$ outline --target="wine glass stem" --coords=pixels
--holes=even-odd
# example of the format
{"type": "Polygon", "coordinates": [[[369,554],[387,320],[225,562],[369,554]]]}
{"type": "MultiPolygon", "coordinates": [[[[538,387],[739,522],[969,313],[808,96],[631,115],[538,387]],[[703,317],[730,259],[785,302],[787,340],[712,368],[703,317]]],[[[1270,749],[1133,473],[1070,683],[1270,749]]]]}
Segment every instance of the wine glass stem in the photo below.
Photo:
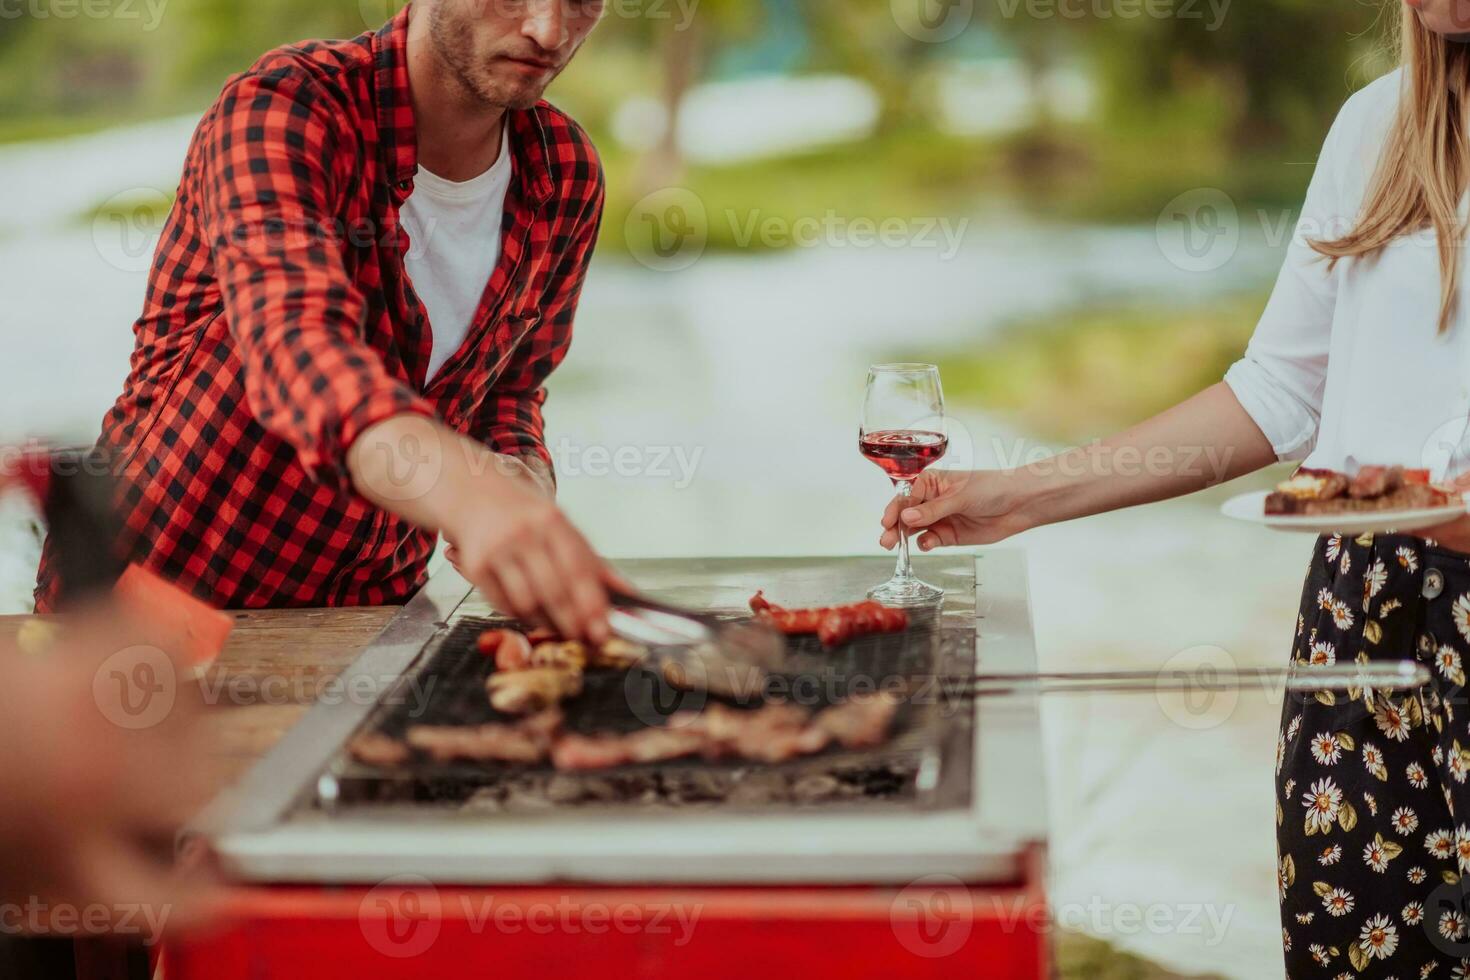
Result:
{"type": "Polygon", "coordinates": [[[912,572],[908,532],[902,518],[902,512],[907,506],[907,501],[911,498],[912,488],[911,480],[898,480],[896,484],[898,496],[901,500],[898,527],[900,531],[900,546],[895,575],[896,579],[906,580],[912,578],[912,572]]]}

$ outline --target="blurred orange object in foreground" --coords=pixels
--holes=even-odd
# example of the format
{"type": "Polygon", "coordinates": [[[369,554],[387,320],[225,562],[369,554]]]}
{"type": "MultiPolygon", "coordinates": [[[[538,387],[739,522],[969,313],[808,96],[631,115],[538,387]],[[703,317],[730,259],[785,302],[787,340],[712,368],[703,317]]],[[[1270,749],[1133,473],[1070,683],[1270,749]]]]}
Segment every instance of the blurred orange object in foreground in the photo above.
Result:
{"type": "Polygon", "coordinates": [[[184,660],[186,665],[197,670],[207,667],[218,657],[234,625],[233,617],[208,605],[177,586],[136,565],[129,565],[117,581],[114,594],[139,620],[158,632],[160,642],[184,660]]]}

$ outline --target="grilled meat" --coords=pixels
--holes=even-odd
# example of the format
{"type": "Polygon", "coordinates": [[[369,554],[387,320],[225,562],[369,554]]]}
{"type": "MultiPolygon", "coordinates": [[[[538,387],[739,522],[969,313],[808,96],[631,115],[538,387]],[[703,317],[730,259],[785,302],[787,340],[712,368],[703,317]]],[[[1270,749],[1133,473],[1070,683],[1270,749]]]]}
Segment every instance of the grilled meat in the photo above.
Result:
{"type": "Polygon", "coordinates": [[[885,633],[902,631],[908,627],[908,614],[901,609],[887,607],[872,601],[831,609],[823,619],[818,631],[818,637],[824,647],[835,647],[859,636],[875,633],[885,633]]]}
{"type": "Polygon", "coordinates": [[[1396,490],[1403,485],[1403,467],[1365,466],[1348,482],[1347,495],[1355,499],[1379,497],[1396,490]]]}
{"type": "Polygon", "coordinates": [[[681,712],[671,718],[670,727],[699,735],[703,740],[702,754],[709,760],[732,757],[767,763],[775,763],[822,751],[830,741],[830,736],[809,726],[810,716],[803,708],[788,704],[771,704],[752,711],[735,710],[713,702],[699,712],[681,712]]]}
{"type": "Polygon", "coordinates": [[[437,761],[452,761],[458,759],[473,761],[495,761],[528,764],[538,763],[546,759],[563,722],[562,713],[553,707],[514,724],[491,723],[478,726],[413,726],[404,736],[408,746],[428,754],[437,761]]]}
{"type": "Polygon", "coordinates": [[[406,737],[409,746],[425,753],[438,761],[445,762],[460,759],[475,761],[497,761],[530,764],[542,761],[547,756],[547,747],[543,741],[514,726],[490,723],[478,726],[418,726],[408,730],[406,737]]]}
{"type": "Polygon", "coordinates": [[[704,746],[704,739],[697,733],[671,728],[650,728],[626,734],[563,735],[552,748],[552,763],[560,770],[591,770],[611,768],[629,764],[661,762],[698,754],[704,746]]]}
{"type": "Polygon", "coordinates": [[[559,670],[581,672],[588,664],[589,654],[587,646],[579,641],[557,641],[538,644],[532,649],[530,659],[530,668],[553,668],[559,670]]]}
{"type": "Polygon", "coordinates": [[[567,771],[592,770],[612,768],[628,764],[630,756],[628,747],[624,742],[624,736],[612,735],[583,735],[572,733],[561,736],[552,747],[551,760],[556,769],[567,771]]]}
{"type": "Polygon", "coordinates": [[[610,639],[599,648],[593,649],[588,662],[589,666],[625,670],[630,669],[644,660],[649,652],[645,646],[615,637],[610,639]]]}
{"type": "Polygon", "coordinates": [[[579,672],[548,668],[535,668],[527,670],[491,673],[485,682],[491,706],[497,710],[509,714],[527,714],[555,705],[564,699],[579,694],[582,688],[582,676],[579,672]]]}
{"type": "Polygon", "coordinates": [[[523,670],[530,666],[532,645],[525,635],[515,630],[498,628],[483,631],[476,639],[476,647],[480,653],[488,657],[494,657],[498,670],[523,670]]]}
{"type": "Polygon", "coordinates": [[[813,722],[813,726],[826,732],[845,748],[860,749],[876,747],[885,741],[899,704],[899,698],[891,692],[883,691],[872,694],[854,695],[841,704],[826,709],[819,713],[813,722]]]}
{"type": "Polygon", "coordinates": [[[764,595],[763,591],[758,591],[750,601],[750,607],[757,617],[787,635],[816,634],[824,647],[831,648],[863,635],[901,631],[907,628],[909,621],[907,611],[891,608],[871,600],[839,606],[792,609],[772,604],[764,595]]]}
{"type": "Polygon", "coordinates": [[[366,765],[381,767],[394,767],[407,762],[410,756],[409,748],[400,741],[379,733],[365,733],[355,737],[348,745],[350,754],[358,761],[366,765]]]}

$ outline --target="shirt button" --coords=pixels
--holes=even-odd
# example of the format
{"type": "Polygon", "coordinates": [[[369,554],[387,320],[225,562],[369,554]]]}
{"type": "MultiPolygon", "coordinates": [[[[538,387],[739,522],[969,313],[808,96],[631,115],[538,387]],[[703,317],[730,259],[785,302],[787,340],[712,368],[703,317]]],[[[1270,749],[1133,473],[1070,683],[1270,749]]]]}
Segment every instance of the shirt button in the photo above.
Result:
{"type": "Polygon", "coordinates": [[[407,179],[399,180],[396,186],[401,191],[408,191],[411,185],[411,181],[407,179]]]}
{"type": "Polygon", "coordinates": [[[1423,581],[1422,592],[1423,598],[1433,600],[1442,594],[1444,586],[1444,578],[1441,570],[1431,568],[1426,571],[1423,581]]]}
{"type": "Polygon", "coordinates": [[[1426,658],[1432,657],[1437,649],[1437,643],[1433,634],[1427,632],[1420,635],[1418,641],[1418,650],[1420,654],[1426,658]]]}

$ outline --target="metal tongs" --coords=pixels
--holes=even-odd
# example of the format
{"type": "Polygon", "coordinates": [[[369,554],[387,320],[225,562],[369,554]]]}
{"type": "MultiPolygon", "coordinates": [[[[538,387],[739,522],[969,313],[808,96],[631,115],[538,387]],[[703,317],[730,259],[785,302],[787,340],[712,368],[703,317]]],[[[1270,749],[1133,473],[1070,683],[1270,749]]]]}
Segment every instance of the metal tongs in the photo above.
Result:
{"type": "Polygon", "coordinates": [[[673,685],[739,697],[753,696],[764,689],[770,672],[786,658],[785,638],[771,626],[754,619],[729,619],[685,609],[638,596],[616,593],[611,596],[610,628],[620,638],[649,648],[645,666],[658,672],[673,685]]]}
{"type": "Polygon", "coordinates": [[[1296,693],[1333,692],[1362,688],[1377,689],[1412,688],[1428,684],[1432,678],[1427,666],[1412,659],[1336,665],[1293,665],[1287,668],[1261,668],[1227,669],[1204,663],[1193,667],[1152,670],[1087,671],[1017,674],[1006,673],[936,676],[940,696],[949,699],[1011,694],[1227,692],[1255,685],[1264,690],[1274,688],[1296,693]]]}

